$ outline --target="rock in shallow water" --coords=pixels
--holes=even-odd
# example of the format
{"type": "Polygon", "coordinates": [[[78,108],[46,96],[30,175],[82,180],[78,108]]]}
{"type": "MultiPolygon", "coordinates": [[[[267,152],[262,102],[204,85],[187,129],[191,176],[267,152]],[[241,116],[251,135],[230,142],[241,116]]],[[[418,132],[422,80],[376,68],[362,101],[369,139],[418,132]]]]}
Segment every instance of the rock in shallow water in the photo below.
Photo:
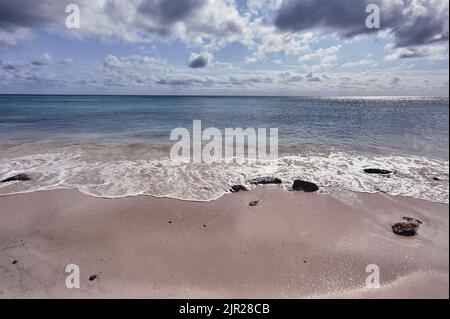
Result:
{"type": "Polygon", "coordinates": [[[254,185],[259,185],[276,184],[281,184],[282,182],[279,178],[273,177],[259,177],[261,178],[257,178],[250,180],[250,183],[254,185]]]}
{"type": "Polygon", "coordinates": [[[390,170],[380,169],[376,169],[370,168],[368,169],[364,169],[364,172],[368,174],[388,175],[390,175],[394,173],[394,172],[390,170]]]}
{"type": "Polygon", "coordinates": [[[311,192],[315,192],[319,190],[319,187],[315,184],[310,182],[299,180],[295,180],[293,184],[292,189],[296,191],[311,192]]]}
{"type": "Polygon", "coordinates": [[[232,187],[231,185],[230,191],[233,193],[244,191],[248,191],[248,190],[245,186],[241,185],[233,185],[232,187]]]}
{"type": "Polygon", "coordinates": [[[5,183],[15,181],[27,181],[31,180],[31,177],[26,174],[20,174],[16,175],[1,181],[1,183],[5,183]]]}

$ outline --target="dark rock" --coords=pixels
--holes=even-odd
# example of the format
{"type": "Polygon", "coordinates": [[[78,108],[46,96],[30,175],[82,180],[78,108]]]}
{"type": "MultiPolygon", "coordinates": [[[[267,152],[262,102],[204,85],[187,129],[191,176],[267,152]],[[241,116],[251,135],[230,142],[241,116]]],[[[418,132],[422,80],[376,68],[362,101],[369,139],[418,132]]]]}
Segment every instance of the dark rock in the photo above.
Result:
{"type": "Polygon", "coordinates": [[[370,168],[368,169],[364,169],[364,172],[368,174],[388,175],[390,175],[394,173],[393,171],[382,169],[374,169],[370,168]]]}
{"type": "Polygon", "coordinates": [[[97,279],[97,276],[95,275],[93,275],[89,277],[89,281],[93,281],[97,279]]]}
{"type": "Polygon", "coordinates": [[[439,181],[441,180],[437,177],[434,177],[433,180],[435,181],[439,181]]]}
{"type": "Polygon", "coordinates": [[[14,265],[18,263],[18,262],[19,261],[15,260],[11,263],[14,265]]]}
{"type": "Polygon", "coordinates": [[[392,226],[392,229],[394,233],[401,236],[410,237],[415,236],[417,233],[419,226],[418,224],[409,222],[401,222],[403,223],[398,223],[392,226]]]}
{"type": "Polygon", "coordinates": [[[20,174],[16,175],[1,181],[1,183],[3,183],[15,181],[27,181],[31,180],[31,177],[26,174],[20,174]]]}
{"type": "Polygon", "coordinates": [[[293,184],[292,189],[296,191],[311,192],[315,192],[319,190],[319,187],[315,184],[310,182],[299,180],[295,180],[293,184]]]}
{"type": "Polygon", "coordinates": [[[251,180],[250,181],[251,184],[255,185],[259,185],[276,184],[281,184],[282,182],[281,180],[275,177],[262,177],[258,178],[255,178],[251,180]]]}
{"type": "Polygon", "coordinates": [[[253,207],[258,205],[259,203],[259,201],[253,201],[249,203],[249,206],[253,207]]]}
{"type": "Polygon", "coordinates": [[[233,193],[244,191],[248,191],[248,190],[245,186],[241,185],[233,185],[232,187],[231,185],[230,191],[233,193]]]}
{"type": "Polygon", "coordinates": [[[416,235],[420,225],[423,223],[419,220],[415,218],[409,217],[402,217],[405,222],[399,223],[398,223],[392,226],[392,229],[395,234],[408,237],[414,236],[416,235]]]}

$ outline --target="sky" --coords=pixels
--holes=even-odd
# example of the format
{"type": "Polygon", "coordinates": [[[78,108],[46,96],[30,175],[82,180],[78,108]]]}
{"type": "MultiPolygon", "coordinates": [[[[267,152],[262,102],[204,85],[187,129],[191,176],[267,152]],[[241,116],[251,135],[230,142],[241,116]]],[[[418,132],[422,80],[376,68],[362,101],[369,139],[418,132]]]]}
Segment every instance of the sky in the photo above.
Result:
{"type": "Polygon", "coordinates": [[[396,95],[449,96],[449,0],[138,0],[0,0],[0,94],[126,94],[265,95],[324,96],[387,96],[396,95]],[[374,12],[365,12],[370,3],[380,7],[380,28],[367,28],[365,19],[374,12]],[[70,3],[79,7],[79,28],[70,28],[74,12],[65,10],[70,3]]]}

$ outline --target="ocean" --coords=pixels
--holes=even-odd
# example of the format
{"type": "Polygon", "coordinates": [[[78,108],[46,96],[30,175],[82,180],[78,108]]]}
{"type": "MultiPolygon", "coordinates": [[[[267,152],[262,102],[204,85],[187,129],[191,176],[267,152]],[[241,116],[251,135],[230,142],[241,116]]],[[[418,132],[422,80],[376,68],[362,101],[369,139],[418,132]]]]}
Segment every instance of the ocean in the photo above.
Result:
{"type": "Polygon", "coordinates": [[[318,184],[324,193],[337,189],[370,193],[381,192],[445,203],[449,202],[449,99],[424,97],[205,97],[193,96],[100,96],[0,95],[0,181],[17,173],[30,173],[31,181],[0,184],[0,195],[6,195],[61,188],[77,189],[88,195],[110,198],[144,195],[201,201],[214,200],[228,193],[231,185],[240,184],[248,186],[251,178],[263,176],[276,176],[283,180],[282,187],[289,189],[295,179],[304,179],[318,184]],[[279,140],[279,154],[278,159],[240,165],[227,161],[214,164],[195,164],[169,160],[170,149],[174,142],[169,139],[172,130],[179,127],[191,130],[193,120],[201,120],[203,128],[214,127],[222,131],[226,128],[278,128],[279,140]],[[365,174],[364,168],[380,168],[392,170],[397,173],[390,177],[365,174]]]}

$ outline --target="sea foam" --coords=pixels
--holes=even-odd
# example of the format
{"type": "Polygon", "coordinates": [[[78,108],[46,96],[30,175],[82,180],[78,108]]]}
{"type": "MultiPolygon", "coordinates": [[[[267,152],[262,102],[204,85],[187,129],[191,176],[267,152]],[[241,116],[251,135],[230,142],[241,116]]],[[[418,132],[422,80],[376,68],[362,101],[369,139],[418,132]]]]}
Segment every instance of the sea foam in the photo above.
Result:
{"type": "Polygon", "coordinates": [[[415,156],[387,155],[373,155],[343,152],[313,153],[298,155],[284,155],[275,160],[260,161],[256,163],[237,164],[231,159],[221,164],[193,164],[161,158],[157,159],[138,159],[132,160],[91,157],[84,156],[81,150],[76,152],[72,150],[43,154],[36,154],[0,160],[0,180],[19,173],[26,173],[32,175],[33,181],[6,183],[0,184],[0,195],[7,195],[64,188],[75,189],[92,196],[108,198],[118,198],[131,196],[146,195],[196,201],[211,201],[229,193],[230,185],[241,184],[253,188],[248,182],[252,178],[264,176],[275,176],[283,180],[282,188],[289,189],[296,178],[313,182],[319,185],[322,192],[327,192],[327,188],[340,188],[352,191],[372,193],[381,192],[392,195],[398,195],[444,203],[449,203],[449,161],[415,156]],[[364,168],[380,168],[392,170],[396,172],[392,177],[364,174],[364,168]]]}

